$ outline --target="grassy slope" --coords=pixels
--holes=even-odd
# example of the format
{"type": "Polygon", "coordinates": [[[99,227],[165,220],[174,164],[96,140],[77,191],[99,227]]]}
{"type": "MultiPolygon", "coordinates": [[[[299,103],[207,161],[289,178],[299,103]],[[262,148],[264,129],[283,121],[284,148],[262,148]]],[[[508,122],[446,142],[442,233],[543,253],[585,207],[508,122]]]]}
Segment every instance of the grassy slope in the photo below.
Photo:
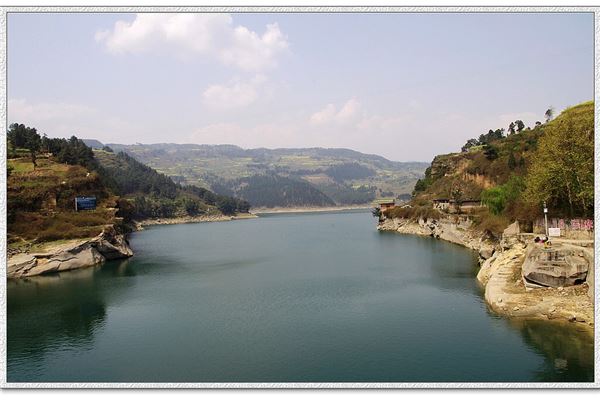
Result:
{"type": "Polygon", "coordinates": [[[419,194],[419,198],[430,199],[438,197],[450,197],[450,190],[454,182],[459,182],[464,185],[466,192],[466,197],[478,198],[484,189],[506,183],[512,175],[524,176],[527,172],[527,168],[536,149],[538,140],[547,128],[555,124],[567,116],[582,117],[594,112],[594,103],[590,101],[566,109],[555,119],[536,128],[510,135],[491,144],[498,149],[498,158],[491,160],[486,158],[482,145],[467,153],[454,153],[436,156],[432,162],[432,183],[426,190],[419,194]],[[513,169],[509,168],[509,157],[512,152],[517,164],[513,169]]]}
{"type": "Polygon", "coordinates": [[[105,225],[112,224],[116,221],[114,205],[116,200],[101,183],[98,175],[80,166],[72,166],[58,163],[46,158],[38,159],[38,167],[34,170],[29,158],[8,159],[8,165],[14,168],[7,182],[7,190],[9,217],[8,230],[8,243],[11,248],[26,246],[36,243],[47,241],[92,237],[100,233],[105,225]],[[73,203],[75,195],[95,195],[99,201],[97,210],[75,213],[73,203]]]}
{"type": "MultiPolygon", "coordinates": [[[[448,154],[436,156],[432,162],[426,189],[417,193],[413,200],[414,210],[394,210],[400,216],[411,216],[416,212],[423,212],[431,214],[431,200],[437,198],[451,198],[451,191],[453,187],[459,187],[464,191],[463,198],[479,199],[484,190],[506,183],[513,176],[525,177],[537,147],[538,139],[543,135],[545,130],[567,116],[571,116],[575,118],[587,118],[594,113],[594,103],[590,101],[566,109],[554,120],[533,129],[510,135],[505,138],[492,142],[498,153],[498,157],[494,159],[488,159],[485,154],[483,146],[478,146],[469,152],[448,154]],[[509,159],[512,153],[516,164],[511,168],[509,159]]],[[[478,210],[475,214],[477,222],[481,223],[480,228],[499,233],[511,221],[504,215],[494,216],[483,210],[478,210]]]]}

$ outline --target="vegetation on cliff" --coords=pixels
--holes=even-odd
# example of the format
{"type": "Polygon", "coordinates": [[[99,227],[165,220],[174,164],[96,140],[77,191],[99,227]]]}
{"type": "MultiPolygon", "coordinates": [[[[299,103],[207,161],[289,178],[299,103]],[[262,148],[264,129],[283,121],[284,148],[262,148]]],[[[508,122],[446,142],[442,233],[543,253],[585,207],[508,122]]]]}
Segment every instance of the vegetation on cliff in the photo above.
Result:
{"type": "Polygon", "coordinates": [[[426,214],[424,210],[431,209],[434,199],[447,199],[460,207],[461,203],[467,200],[479,200],[487,207],[475,207],[463,212],[470,213],[479,228],[498,233],[512,221],[519,220],[526,226],[543,214],[542,203],[546,202],[553,217],[576,218],[591,218],[593,214],[594,184],[594,103],[589,101],[567,109],[554,119],[551,107],[546,113],[546,123],[538,123],[532,128],[526,128],[517,121],[510,126],[506,135],[504,129],[491,130],[478,138],[467,141],[461,152],[436,156],[425,172],[425,176],[416,183],[410,208],[405,209],[395,208],[386,212],[388,216],[409,216],[414,218],[426,214]]]}

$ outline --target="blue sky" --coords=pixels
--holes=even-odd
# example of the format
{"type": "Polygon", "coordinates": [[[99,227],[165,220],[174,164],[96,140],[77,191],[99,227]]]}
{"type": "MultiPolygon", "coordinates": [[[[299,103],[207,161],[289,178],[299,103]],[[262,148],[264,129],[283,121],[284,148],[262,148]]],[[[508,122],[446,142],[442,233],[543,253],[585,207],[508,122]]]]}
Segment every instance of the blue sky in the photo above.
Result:
{"type": "Polygon", "coordinates": [[[519,119],[532,126],[550,105],[557,110],[594,98],[593,14],[506,14],[283,14],[259,14],[8,14],[8,79],[9,121],[28,124],[51,136],[76,136],[120,143],[228,143],[248,147],[345,147],[402,161],[429,161],[436,154],[457,151],[466,140],[519,119]]]}

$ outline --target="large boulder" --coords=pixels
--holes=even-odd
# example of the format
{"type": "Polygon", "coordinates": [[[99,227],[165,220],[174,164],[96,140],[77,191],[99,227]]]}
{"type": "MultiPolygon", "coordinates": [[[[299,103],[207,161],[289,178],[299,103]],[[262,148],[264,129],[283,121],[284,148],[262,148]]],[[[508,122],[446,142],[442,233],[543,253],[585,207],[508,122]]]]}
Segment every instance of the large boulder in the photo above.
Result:
{"type": "Polygon", "coordinates": [[[19,277],[25,274],[37,265],[37,260],[34,256],[27,254],[18,254],[9,258],[7,264],[7,277],[11,278],[14,277],[19,277]]]}
{"type": "Polygon", "coordinates": [[[124,235],[118,234],[111,225],[105,229],[99,236],[91,239],[86,239],[52,247],[47,252],[31,254],[18,254],[8,259],[7,278],[18,278],[64,271],[97,265],[107,260],[130,257],[133,253],[124,235]]]}
{"type": "Polygon", "coordinates": [[[509,225],[503,232],[503,238],[505,237],[516,236],[520,234],[520,229],[518,221],[516,221],[509,225]]]}
{"type": "Polygon", "coordinates": [[[519,238],[520,230],[518,220],[509,225],[503,232],[502,237],[500,244],[503,249],[509,249],[515,245],[519,243],[519,238]]]}
{"type": "Polygon", "coordinates": [[[104,231],[97,239],[95,246],[99,253],[108,260],[123,258],[129,257],[133,255],[133,252],[129,246],[129,243],[123,235],[117,234],[113,227],[111,227],[104,230],[104,231]]]}
{"type": "Polygon", "coordinates": [[[554,287],[560,287],[571,286],[584,283],[587,277],[588,271],[590,267],[588,262],[581,252],[566,248],[559,247],[545,248],[536,244],[531,246],[522,268],[522,272],[523,276],[528,282],[543,286],[554,287]]]}

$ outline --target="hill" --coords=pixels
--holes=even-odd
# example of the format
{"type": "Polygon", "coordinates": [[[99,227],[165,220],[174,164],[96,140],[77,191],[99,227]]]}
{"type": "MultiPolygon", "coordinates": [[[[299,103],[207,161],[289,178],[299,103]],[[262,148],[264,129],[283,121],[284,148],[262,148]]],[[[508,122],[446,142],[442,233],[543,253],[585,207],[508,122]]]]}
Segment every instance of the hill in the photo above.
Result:
{"type": "Polygon", "coordinates": [[[109,147],[116,151],[124,151],[143,163],[169,176],[175,181],[184,185],[194,185],[209,188],[219,194],[240,196],[256,207],[312,206],[365,204],[380,196],[391,196],[408,199],[416,180],[422,176],[427,164],[419,162],[395,162],[376,155],[366,154],[347,149],[306,148],[302,149],[243,149],[234,145],[149,144],[123,145],[110,143],[109,147]],[[255,194],[269,181],[269,193],[255,194]],[[290,199],[290,189],[294,194],[290,199]]]}
{"type": "Polygon", "coordinates": [[[8,239],[9,247],[17,247],[28,244],[65,239],[92,237],[100,234],[105,226],[112,225],[122,221],[118,218],[116,204],[118,199],[103,183],[99,174],[79,165],[70,165],[54,161],[50,156],[38,159],[38,166],[34,169],[30,159],[20,158],[8,159],[8,165],[11,171],[7,181],[8,225],[8,239]],[[74,196],[96,196],[98,203],[96,210],[80,213],[74,211],[74,196]]]}
{"type": "Polygon", "coordinates": [[[485,208],[470,211],[480,225],[498,233],[511,221],[518,220],[528,225],[535,219],[543,216],[542,202],[546,202],[554,217],[567,218],[589,218],[593,217],[594,111],[594,102],[586,102],[565,110],[555,119],[506,135],[503,129],[492,130],[476,139],[470,139],[460,152],[436,156],[425,172],[425,177],[418,181],[413,192],[412,209],[393,209],[389,214],[393,216],[416,216],[420,214],[431,216],[438,211],[432,209],[433,199],[448,199],[458,205],[467,200],[481,201],[485,208]]]}
{"type": "Polygon", "coordinates": [[[103,174],[110,177],[116,192],[131,204],[131,216],[137,218],[196,216],[202,214],[234,214],[240,212],[248,212],[249,206],[248,202],[223,195],[218,195],[206,189],[193,186],[182,187],[174,182],[168,177],[141,163],[123,152],[118,153],[102,150],[94,150],[94,156],[99,162],[103,174]]]}
{"type": "Polygon", "coordinates": [[[226,196],[218,195],[205,189],[192,186],[181,187],[166,176],[139,162],[124,153],[117,154],[106,150],[93,150],[81,140],[73,136],[69,139],[50,139],[45,136],[41,137],[35,129],[19,124],[12,124],[8,132],[7,189],[8,210],[7,214],[9,247],[14,251],[49,241],[94,237],[108,227],[113,227],[122,233],[129,229],[128,222],[135,218],[196,216],[201,215],[215,216],[248,211],[248,202],[226,196]],[[97,200],[97,209],[84,212],[75,212],[73,199],[77,196],[94,196],[97,200]]]}

